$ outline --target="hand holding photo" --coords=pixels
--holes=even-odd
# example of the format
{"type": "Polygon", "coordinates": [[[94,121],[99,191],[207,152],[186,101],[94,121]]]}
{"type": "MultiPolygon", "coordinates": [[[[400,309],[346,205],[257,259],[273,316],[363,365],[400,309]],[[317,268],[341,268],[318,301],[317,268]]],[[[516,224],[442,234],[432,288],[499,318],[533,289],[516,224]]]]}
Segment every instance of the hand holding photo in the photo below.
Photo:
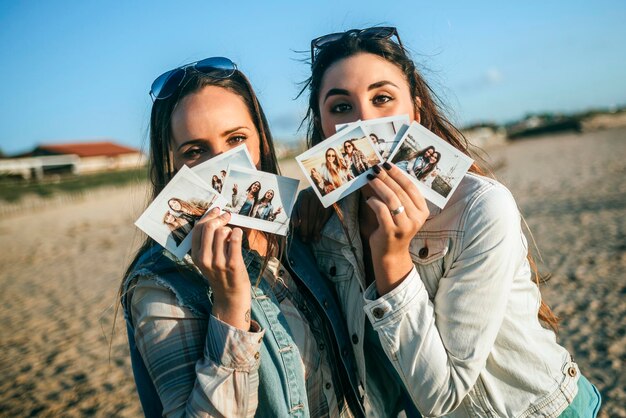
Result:
{"type": "Polygon", "coordinates": [[[325,208],[361,187],[367,183],[366,173],[375,165],[380,164],[382,160],[375,145],[371,141],[360,121],[342,130],[295,158],[325,208]]]}
{"type": "Polygon", "coordinates": [[[230,224],[259,230],[286,236],[293,205],[295,201],[299,180],[245,168],[230,166],[221,195],[227,202],[224,210],[232,213],[230,224]]]}
{"type": "Polygon", "coordinates": [[[418,123],[414,121],[408,128],[390,158],[391,162],[397,165],[417,186],[427,199],[439,207],[443,208],[471,165],[473,160],[418,123]]]}
{"type": "Polygon", "coordinates": [[[196,222],[210,209],[217,206],[223,208],[227,202],[212,189],[188,167],[183,166],[169,183],[144,212],[134,224],[177,257],[181,259],[191,250],[191,232],[196,222]]]}
{"type": "Polygon", "coordinates": [[[233,166],[254,169],[256,169],[246,145],[242,144],[228,151],[214,157],[192,168],[192,171],[198,175],[213,187],[218,193],[222,192],[223,186],[229,166],[233,166]]]}
{"type": "Polygon", "coordinates": [[[378,149],[380,155],[384,162],[387,160],[396,147],[409,124],[409,116],[405,114],[362,121],[336,125],[335,127],[337,131],[353,126],[356,123],[361,123],[365,130],[369,135],[372,142],[378,149]]]}

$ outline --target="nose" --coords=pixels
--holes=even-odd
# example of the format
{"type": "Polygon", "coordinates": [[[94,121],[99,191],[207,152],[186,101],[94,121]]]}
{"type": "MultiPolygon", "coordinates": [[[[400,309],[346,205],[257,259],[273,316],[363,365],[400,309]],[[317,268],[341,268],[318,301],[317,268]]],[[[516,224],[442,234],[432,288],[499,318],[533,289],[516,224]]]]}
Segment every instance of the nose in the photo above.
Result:
{"type": "Polygon", "coordinates": [[[378,110],[372,106],[369,100],[366,98],[359,102],[357,107],[355,111],[356,120],[365,120],[372,119],[376,118],[380,116],[378,110]]]}

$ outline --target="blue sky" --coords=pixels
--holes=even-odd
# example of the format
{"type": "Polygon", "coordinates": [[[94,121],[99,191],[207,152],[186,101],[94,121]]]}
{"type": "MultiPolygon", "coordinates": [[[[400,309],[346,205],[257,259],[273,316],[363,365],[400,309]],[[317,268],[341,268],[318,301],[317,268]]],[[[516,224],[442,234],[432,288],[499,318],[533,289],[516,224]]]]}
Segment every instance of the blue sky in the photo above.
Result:
{"type": "Polygon", "coordinates": [[[232,58],[251,79],[277,138],[292,140],[301,136],[295,131],[306,109],[305,99],[294,100],[299,90],[298,84],[308,76],[308,66],[301,61],[309,56],[310,39],[326,33],[381,24],[397,26],[404,44],[410,48],[416,61],[425,69],[425,76],[450,107],[452,119],[461,125],[478,121],[506,122],[539,111],[573,111],[626,104],[626,3],[622,0],[579,1],[474,2],[377,1],[254,2],[164,1],[103,2],[89,1],[23,2],[4,0],[0,4],[0,77],[2,81],[0,105],[0,149],[8,154],[24,151],[42,143],[108,139],[138,147],[145,143],[151,102],[147,93],[155,76],[176,66],[210,56],[222,55],[232,58]]]}

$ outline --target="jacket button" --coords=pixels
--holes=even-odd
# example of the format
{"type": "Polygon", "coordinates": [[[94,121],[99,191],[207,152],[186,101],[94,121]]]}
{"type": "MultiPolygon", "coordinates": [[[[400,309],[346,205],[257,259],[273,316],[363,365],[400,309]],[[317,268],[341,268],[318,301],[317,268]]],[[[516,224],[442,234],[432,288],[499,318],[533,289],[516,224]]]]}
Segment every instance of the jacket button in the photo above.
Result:
{"type": "Polygon", "coordinates": [[[328,301],[326,300],[324,300],[323,303],[324,308],[328,309],[329,305],[328,301]]]}
{"type": "Polygon", "coordinates": [[[380,319],[384,316],[385,312],[385,310],[384,309],[380,307],[375,307],[372,312],[373,314],[376,319],[380,319]]]}
{"type": "Polygon", "coordinates": [[[571,377],[575,377],[577,373],[576,368],[572,366],[570,366],[568,370],[568,375],[571,377]]]}
{"type": "Polygon", "coordinates": [[[325,349],[325,345],[324,343],[320,343],[319,346],[318,345],[320,351],[324,350],[325,349]]]}
{"type": "Polygon", "coordinates": [[[283,276],[285,272],[285,271],[281,269],[278,273],[279,277],[283,277],[283,276]]]}
{"type": "Polygon", "coordinates": [[[329,274],[334,277],[335,275],[336,277],[337,270],[336,266],[332,266],[329,271],[329,274]]]}
{"type": "Polygon", "coordinates": [[[353,345],[354,344],[358,344],[359,339],[358,338],[357,334],[353,334],[351,338],[352,338],[353,345]]]}
{"type": "Polygon", "coordinates": [[[259,352],[257,352],[254,354],[254,358],[257,360],[258,360],[260,356],[259,352]]]}
{"type": "Polygon", "coordinates": [[[325,385],[325,387],[327,390],[331,389],[332,386],[331,383],[327,382],[325,385]]]}
{"type": "Polygon", "coordinates": [[[429,253],[428,247],[424,247],[420,249],[418,253],[418,256],[423,259],[427,257],[429,253]]]}

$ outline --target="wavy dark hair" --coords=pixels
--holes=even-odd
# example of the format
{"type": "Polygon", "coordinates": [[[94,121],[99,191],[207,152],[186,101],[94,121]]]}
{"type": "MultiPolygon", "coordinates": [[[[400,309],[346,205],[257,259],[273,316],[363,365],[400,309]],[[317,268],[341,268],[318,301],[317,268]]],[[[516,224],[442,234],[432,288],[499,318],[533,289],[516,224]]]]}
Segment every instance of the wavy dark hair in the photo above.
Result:
{"type": "MultiPolygon", "coordinates": [[[[419,72],[414,62],[405,48],[390,38],[368,37],[359,37],[358,32],[350,31],[335,41],[325,44],[322,48],[318,49],[314,60],[311,64],[311,77],[304,81],[302,89],[299,96],[308,90],[309,96],[309,107],[302,123],[307,125],[307,145],[311,148],[325,139],[321,124],[319,100],[320,90],[325,73],[332,65],[341,60],[362,53],[367,53],[379,56],[397,67],[405,74],[413,101],[414,111],[420,115],[420,124],[434,133],[465,154],[471,156],[470,144],[461,132],[446,117],[443,113],[443,103],[419,72]]],[[[545,324],[556,331],[558,324],[558,317],[554,314],[546,303],[542,300],[538,315],[539,319],[545,324]]],[[[535,277],[531,279],[538,284],[543,280],[540,276],[534,261],[529,253],[528,258],[534,272],[535,277]]],[[[488,171],[475,162],[468,171],[481,175],[486,175],[488,171]]]]}

